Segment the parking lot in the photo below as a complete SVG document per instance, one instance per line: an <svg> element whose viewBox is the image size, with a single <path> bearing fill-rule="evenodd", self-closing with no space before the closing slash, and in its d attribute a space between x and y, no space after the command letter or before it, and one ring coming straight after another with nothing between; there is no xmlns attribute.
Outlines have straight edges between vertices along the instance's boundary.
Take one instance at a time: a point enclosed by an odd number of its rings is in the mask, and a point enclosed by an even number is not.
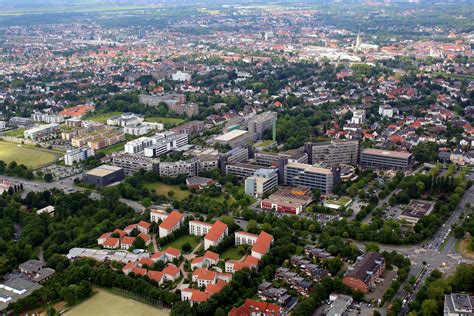
<svg viewBox="0 0 474 316"><path fill-rule="evenodd" d="M83 168L79 167L71 167L59 165L51 165L40 169L44 174L48 173L52 174L54 179L56 180L60 180L66 178L79 174L83 172Z"/></svg>

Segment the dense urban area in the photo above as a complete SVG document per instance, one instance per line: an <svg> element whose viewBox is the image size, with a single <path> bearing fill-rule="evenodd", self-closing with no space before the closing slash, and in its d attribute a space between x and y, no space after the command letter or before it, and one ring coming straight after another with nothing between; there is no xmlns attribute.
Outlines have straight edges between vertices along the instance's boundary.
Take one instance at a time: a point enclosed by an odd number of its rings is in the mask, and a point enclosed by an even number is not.
<svg viewBox="0 0 474 316"><path fill-rule="evenodd" d="M474 6L472 1L263 1L184 1L124 0L50 1L0 1L0 265L0 315L228 315L232 316L327 315L474 315L474 129Z"/></svg>

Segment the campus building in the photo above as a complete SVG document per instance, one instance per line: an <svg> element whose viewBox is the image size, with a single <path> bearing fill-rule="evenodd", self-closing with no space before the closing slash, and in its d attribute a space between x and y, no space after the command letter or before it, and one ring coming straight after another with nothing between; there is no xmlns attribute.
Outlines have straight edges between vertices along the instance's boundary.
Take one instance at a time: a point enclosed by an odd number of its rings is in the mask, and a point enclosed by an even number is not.
<svg viewBox="0 0 474 316"><path fill-rule="evenodd" d="M85 160L90 157L94 156L94 154L95 154L93 149L86 147L82 147L84 148L73 149L71 150L67 150L65 155L64 157L64 161L65 165L71 166L75 164Z"/></svg>
<svg viewBox="0 0 474 316"><path fill-rule="evenodd" d="M330 193L334 185L338 183L340 180L339 168L332 168L332 169L313 166L313 165L297 163L288 163L285 167L285 183L290 186L299 186L314 189L319 189L323 193Z"/></svg>
<svg viewBox="0 0 474 316"><path fill-rule="evenodd" d="M194 220L189 222L189 234L197 236L204 236L204 249L206 250L212 246L217 246L228 234L228 226L220 221L217 221L213 224L208 223L196 220Z"/></svg>
<svg viewBox="0 0 474 316"><path fill-rule="evenodd" d="M403 171L408 169L412 166L413 162L413 156L411 153L394 151L376 149L372 148L367 148L362 151L360 160L362 168L375 169L380 169L384 170L386 169L401 170Z"/></svg>
<svg viewBox="0 0 474 316"><path fill-rule="evenodd" d="M155 137L152 145L144 148L144 155L147 157L158 157L171 151L179 148L188 144L189 138L188 134L182 133L184 134L164 133L159 136L160 137Z"/></svg>
<svg viewBox="0 0 474 316"><path fill-rule="evenodd" d="M248 144L252 141L252 134L250 134L250 132L238 129L236 129L228 132L222 135L220 135L214 138L214 141L220 145L229 146L232 148L238 147L242 147Z"/></svg>
<svg viewBox="0 0 474 316"><path fill-rule="evenodd" d="M60 128L58 124L49 124L45 125L42 125L38 127L32 128L25 131L24 132L24 138L26 139L30 139L34 141L43 141L52 139L57 138L60 134Z"/></svg>
<svg viewBox="0 0 474 316"><path fill-rule="evenodd" d="M109 184L123 180L125 175L123 169L119 167L108 165L102 165L98 167L88 171L83 174L82 180L86 183L101 187L109 185Z"/></svg>
<svg viewBox="0 0 474 316"><path fill-rule="evenodd" d="M123 153L121 154L117 154L112 157L112 164L123 169L126 176L132 175L136 173L142 169L146 171L153 172L159 172L159 159L155 158L146 157L135 154Z"/></svg>
<svg viewBox="0 0 474 316"><path fill-rule="evenodd" d="M309 164L324 163L334 166L340 164L356 165L358 163L359 151L359 142L356 140L332 140L327 142L309 143L305 143L305 152L309 155Z"/></svg>
<svg viewBox="0 0 474 316"><path fill-rule="evenodd" d="M251 176L245 179L245 194L257 197L261 197L265 193L270 191L274 189L278 186L278 169L259 169Z"/></svg>
<svg viewBox="0 0 474 316"><path fill-rule="evenodd" d="M273 128L276 122L277 118L277 112L265 112L252 117L248 122L248 130L253 140L257 140L262 139L265 131Z"/></svg>

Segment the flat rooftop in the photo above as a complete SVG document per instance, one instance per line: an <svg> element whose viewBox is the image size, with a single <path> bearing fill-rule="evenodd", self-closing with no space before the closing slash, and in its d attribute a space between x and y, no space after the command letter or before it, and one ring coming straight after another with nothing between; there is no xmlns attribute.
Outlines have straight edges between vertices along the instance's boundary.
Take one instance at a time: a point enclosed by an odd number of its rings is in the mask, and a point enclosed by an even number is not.
<svg viewBox="0 0 474 316"><path fill-rule="evenodd" d="M332 175L332 171L329 169L325 168L321 168L313 165L301 163L293 162L291 162L287 164L287 167L295 168L303 170L307 172L319 173L320 174Z"/></svg>
<svg viewBox="0 0 474 316"><path fill-rule="evenodd" d="M248 131L236 129L214 138L215 141L230 141L234 139L242 136L248 133Z"/></svg>
<svg viewBox="0 0 474 316"><path fill-rule="evenodd" d="M384 150L372 148L367 148L362 151L362 154L366 154L382 156L388 157L399 158L407 159L412 155L411 153L395 151Z"/></svg>
<svg viewBox="0 0 474 316"><path fill-rule="evenodd" d="M429 215L434 207L434 202L419 200L411 200L407 207L402 211L400 215L408 217L419 218L423 217L424 216Z"/></svg>
<svg viewBox="0 0 474 316"><path fill-rule="evenodd" d="M85 173L87 175L93 176L102 177L106 176L122 169L122 168L114 166L108 165L102 165Z"/></svg>

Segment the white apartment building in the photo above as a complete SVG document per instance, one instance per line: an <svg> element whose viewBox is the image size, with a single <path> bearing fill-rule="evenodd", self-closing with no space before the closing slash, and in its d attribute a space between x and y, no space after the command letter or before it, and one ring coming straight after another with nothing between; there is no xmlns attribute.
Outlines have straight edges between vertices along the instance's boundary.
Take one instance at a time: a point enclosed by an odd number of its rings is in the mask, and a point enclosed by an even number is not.
<svg viewBox="0 0 474 316"><path fill-rule="evenodd" d="M94 154L95 154L93 149L86 147L82 147L84 148L80 148L71 150L67 150L67 151L64 157L64 161L65 165L70 166L74 165L74 163L78 163L85 160L90 157L94 156Z"/></svg>

